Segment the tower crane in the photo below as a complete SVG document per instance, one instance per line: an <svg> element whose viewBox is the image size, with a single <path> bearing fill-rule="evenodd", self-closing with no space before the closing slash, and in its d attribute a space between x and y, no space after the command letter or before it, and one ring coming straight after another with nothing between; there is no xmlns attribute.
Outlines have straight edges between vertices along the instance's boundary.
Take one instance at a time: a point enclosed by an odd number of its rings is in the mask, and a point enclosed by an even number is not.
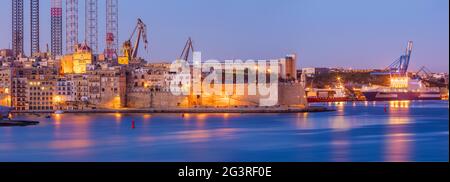
<svg viewBox="0 0 450 182"><path fill-rule="evenodd" d="M140 19L138 19L137 24L129 39L123 43L122 49L123 55L124 56L119 56L118 60L119 64L124 65L129 65L131 61L136 59L137 57L139 47L141 40L143 41L145 50L147 50L148 45L147 32L147 27L145 23ZM136 35L136 31L137 33L136 41L133 46L132 41L133 37Z"/></svg>

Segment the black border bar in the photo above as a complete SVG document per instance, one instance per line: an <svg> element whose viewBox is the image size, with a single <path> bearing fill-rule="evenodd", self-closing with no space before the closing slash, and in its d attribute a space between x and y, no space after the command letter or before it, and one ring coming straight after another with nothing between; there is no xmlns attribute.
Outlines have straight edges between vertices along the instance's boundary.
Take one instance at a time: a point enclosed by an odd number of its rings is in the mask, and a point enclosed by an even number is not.
<svg viewBox="0 0 450 182"><path fill-rule="evenodd" d="M311 178L315 179L332 178L341 178L345 179L352 178L359 176L372 179L376 178L397 177L403 178L428 177L435 180L439 177L448 177L448 162L442 163L0 163L0 175L3 177L58 177L72 177L79 178L104 177L120 179L139 179L143 178L148 179L201 180L232 180L240 178L247 179L259 179L263 178L276 179L288 177L294 179ZM237 170L249 167L256 167L268 169L270 173L263 176L223 176L224 168ZM186 169L211 169L218 173L213 175L208 179L202 176L194 177L179 177L180 169Z"/></svg>

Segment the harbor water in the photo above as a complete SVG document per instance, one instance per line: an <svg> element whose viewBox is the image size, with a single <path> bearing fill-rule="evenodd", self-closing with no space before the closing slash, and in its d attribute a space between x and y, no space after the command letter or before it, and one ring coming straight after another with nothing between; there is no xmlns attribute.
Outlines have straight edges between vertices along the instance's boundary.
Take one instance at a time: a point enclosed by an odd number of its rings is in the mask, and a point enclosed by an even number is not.
<svg viewBox="0 0 450 182"><path fill-rule="evenodd" d="M348 161L365 162L388 162L416 161L421 162L438 161L449 162L449 101L426 101L402 102L374 102L322 103L314 105L335 108L337 112L285 114L58 114L46 119L44 115L16 115L15 119L40 121L40 125L25 127L0 127L0 162L171 162L269 162L273 161L278 162L344 162Z"/></svg>

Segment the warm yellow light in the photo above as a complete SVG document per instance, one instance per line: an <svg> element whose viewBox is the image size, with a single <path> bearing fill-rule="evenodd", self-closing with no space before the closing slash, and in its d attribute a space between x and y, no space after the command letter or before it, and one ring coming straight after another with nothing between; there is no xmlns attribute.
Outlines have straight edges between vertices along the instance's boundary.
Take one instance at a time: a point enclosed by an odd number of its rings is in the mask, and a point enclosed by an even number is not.
<svg viewBox="0 0 450 182"><path fill-rule="evenodd" d="M142 118L147 119L149 119L153 116L150 114L146 114L142 116L144 117Z"/></svg>
<svg viewBox="0 0 450 182"><path fill-rule="evenodd" d="M399 77L395 78L391 78L391 87L394 88L407 88L409 83L409 78L407 77Z"/></svg>
<svg viewBox="0 0 450 182"><path fill-rule="evenodd" d="M9 106L7 107L11 106L11 96L6 96L4 99L0 100L0 106Z"/></svg>
<svg viewBox="0 0 450 182"><path fill-rule="evenodd" d="M59 96L55 96L53 100L54 100L55 103L61 103L62 102L62 98Z"/></svg>
<svg viewBox="0 0 450 182"><path fill-rule="evenodd" d="M120 96L116 96L113 101L113 108L117 109L121 107L121 97Z"/></svg>

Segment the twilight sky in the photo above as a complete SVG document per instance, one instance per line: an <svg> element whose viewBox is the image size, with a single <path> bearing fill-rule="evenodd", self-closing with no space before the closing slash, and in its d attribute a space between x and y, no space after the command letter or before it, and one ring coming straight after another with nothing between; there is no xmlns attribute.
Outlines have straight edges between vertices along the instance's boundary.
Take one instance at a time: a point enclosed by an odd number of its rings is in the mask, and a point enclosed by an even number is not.
<svg viewBox="0 0 450 182"><path fill-rule="evenodd" d="M433 71L448 72L449 64L449 0L444 0L119 0L120 43L129 37L139 16L148 25L150 48L148 52L142 50L140 56L147 58L152 62L171 61L179 57L185 42L189 36L193 37L195 50L203 52L203 59L262 59L279 58L291 53L297 53L299 57L299 67L341 67L364 68L384 68L400 56L404 50L408 40L413 40L415 45L410 69L415 70L424 65ZM6 0L0 8L0 48L10 48L11 36L11 0ZM45 51L45 45L50 41L50 0L41 0L41 49ZM99 0L99 21L100 49L104 50L105 15L104 0ZM25 0L25 51L29 55L29 0ZM84 41L84 0L80 0L80 41Z"/></svg>

